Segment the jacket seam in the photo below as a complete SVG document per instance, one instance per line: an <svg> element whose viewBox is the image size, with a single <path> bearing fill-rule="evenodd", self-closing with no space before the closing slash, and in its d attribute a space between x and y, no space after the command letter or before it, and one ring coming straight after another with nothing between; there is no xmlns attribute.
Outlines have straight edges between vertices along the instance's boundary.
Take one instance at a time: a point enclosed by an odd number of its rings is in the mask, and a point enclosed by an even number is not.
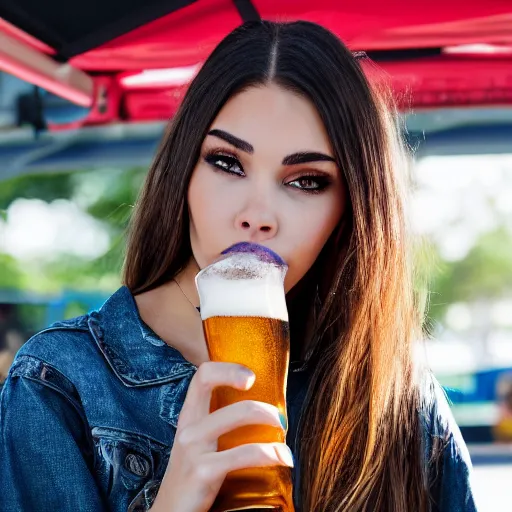
<svg viewBox="0 0 512 512"><path fill-rule="evenodd" d="M89 328L69 327L58 326L56 327L49 327L38 332L29 338L25 344L25 345L34 340L38 340L42 336L48 333L61 331L62 332L74 331L82 333L87 334L92 337ZM26 356L33 357L47 364L58 370L49 363L45 361L39 356L33 355L29 353L25 353L21 352L20 356ZM59 371L65 377L69 380L66 376ZM20 349L23 350L23 347Z"/></svg>
<svg viewBox="0 0 512 512"><path fill-rule="evenodd" d="M61 388L57 386L52 383L33 377L29 375L25 375L21 372L15 375L14 374L10 376L11 379L18 378L26 379L26 380L40 384L40 385L53 390L59 394L67 400L74 407L83 420L85 417L85 412L82 406L73 398L65 391ZM73 386L76 389L74 385L65 375L52 365L43 360L39 358L34 356L29 356L41 362L50 367L61 375L69 381Z"/></svg>
<svg viewBox="0 0 512 512"><path fill-rule="evenodd" d="M155 445L159 445L158 447L163 449L167 449L171 446L165 443L146 434L139 432L108 426L95 425L91 427L91 434L93 429L103 429L107 431L115 431L134 436L139 436L150 443L154 443Z"/></svg>
<svg viewBox="0 0 512 512"><path fill-rule="evenodd" d="M31 338L35 338L43 334L48 332L61 331L77 331L87 333L91 332L90 331L87 327L73 326L57 325L59 326L51 327L51 326L44 329L40 331L35 335Z"/></svg>

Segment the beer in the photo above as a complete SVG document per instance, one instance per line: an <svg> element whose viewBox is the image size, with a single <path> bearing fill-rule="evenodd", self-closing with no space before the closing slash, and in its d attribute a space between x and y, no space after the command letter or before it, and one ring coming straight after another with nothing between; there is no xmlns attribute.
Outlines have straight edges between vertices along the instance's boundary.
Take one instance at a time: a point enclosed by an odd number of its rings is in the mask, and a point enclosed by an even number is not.
<svg viewBox="0 0 512 512"><path fill-rule="evenodd" d="M200 298L200 308L210 359L214 361L240 363L251 369L257 377L251 390L241 391L228 387L219 387L213 391L210 412L238 401L247 400L257 400L275 405L286 419L286 386L289 356L289 329L283 282L288 267L276 253L256 244L242 243L225 250L221 259L202 270L195 278ZM254 509L276 509L285 512L293 512L291 469L283 466L249 468L229 473L210 512L221 512ZM220 437L218 443L219 451L250 443L285 442L286 435L281 428L261 425L252 425L238 428Z"/></svg>

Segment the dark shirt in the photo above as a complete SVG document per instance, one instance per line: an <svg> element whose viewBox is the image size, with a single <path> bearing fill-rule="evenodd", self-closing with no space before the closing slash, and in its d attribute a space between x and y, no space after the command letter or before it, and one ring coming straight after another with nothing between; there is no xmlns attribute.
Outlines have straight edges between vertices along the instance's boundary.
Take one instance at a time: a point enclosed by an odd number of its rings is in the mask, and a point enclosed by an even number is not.
<svg viewBox="0 0 512 512"><path fill-rule="evenodd" d="M17 353L0 397L0 511L21 511L120 512L149 511L167 466L181 408L196 368L175 349L163 342L140 318L134 299L127 288L123 286L99 310L75 319L55 324L33 337ZM440 512L475 511L470 482L471 465L466 447L454 422L443 394L439 391L431 410L422 412L425 444L425 464L428 464L433 438L443 437L446 442L442 457L442 478L436 487L434 499ZM287 443L297 457L296 432L307 388L308 374L301 364L291 363L288 376L287 401L289 424ZM297 502L300 483L297 466L293 469L294 495Z"/></svg>

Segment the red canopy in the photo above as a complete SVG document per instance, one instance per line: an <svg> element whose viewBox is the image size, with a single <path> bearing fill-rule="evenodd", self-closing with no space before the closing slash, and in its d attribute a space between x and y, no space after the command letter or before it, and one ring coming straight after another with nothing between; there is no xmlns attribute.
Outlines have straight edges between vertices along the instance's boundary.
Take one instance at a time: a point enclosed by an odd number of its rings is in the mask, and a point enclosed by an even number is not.
<svg viewBox="0 0 512 512"><path fill-rule="evenodd" d="M488 43L507 44L512 57L512 5L510 1L466 2L450 2L446 0L432 0L422 3L401 0L393 2L354 0L318 0L314 3L309 0L255 0L254 4L262 18L279 21L301 19L317 22L335 32L354 50L383 50L436 48L465 44ZM233 2L224 0L202 0L147 24L71 60L73 64L83 69L94 70L125 70L189 66L204 60L220 40L230 31L240 24L241 20Z"/></svg>
<svg viewBox="0 0 512 512"><path fill-rule="evenodd" d="M255 0L251 1L211 0L187 1L91 0L83 5L63 0L48 0L31 18L18 15L20 2L29 6L37 4L28 0L2 0L0 14L8 23L0 24L0 29L58 61L66 61L72 66L93 75L97 86L108 99L108 108L94 109L88 122L109 121L121 115L128 119L161 119L171 116L179 98L171 93L180 81L186 81L222 38L242 22L242 16L256 12L264 19L277 20L303 19L318 22L338 34L352 50L363 50L391 76L396 90L409 90L413 104L419 107L466 105L500 105L512 103L512 5L510 0L489 0L481 2L430 0L421 4L409 1L333 0ZM126 79L145 70L183 68L178 78L172 73ZM120 111L121 99L125 109Z"/></svg>

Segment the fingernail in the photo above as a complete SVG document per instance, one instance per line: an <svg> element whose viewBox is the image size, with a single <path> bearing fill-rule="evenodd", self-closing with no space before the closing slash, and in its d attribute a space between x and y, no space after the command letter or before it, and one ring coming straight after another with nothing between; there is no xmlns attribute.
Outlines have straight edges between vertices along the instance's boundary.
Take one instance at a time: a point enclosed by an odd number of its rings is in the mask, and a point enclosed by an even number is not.
<svg viewBox="0 0 512 512"><path fill-rule="evenodd" d="M287 445L281 444L276 447L276 451L279 458L284 464L290 467L294 467L294 460L293 455L290 449Z"/></svg>
<svg viewBox="0 0 512 512"><path fill-rule="evenodd" d="M247 368L241 366L240 373L242 377L242 382L245 386L246 390L250 388L254 382L256 377L254 373L254 372Z"/></svg>
<svg viewBox="0 0 512 512"><path fill-rule="evenodd" d="M280 421L282 425L284 430L286 431L288 427L287 419L285 415L283 413L279 413L279 415Z"/></svg>

